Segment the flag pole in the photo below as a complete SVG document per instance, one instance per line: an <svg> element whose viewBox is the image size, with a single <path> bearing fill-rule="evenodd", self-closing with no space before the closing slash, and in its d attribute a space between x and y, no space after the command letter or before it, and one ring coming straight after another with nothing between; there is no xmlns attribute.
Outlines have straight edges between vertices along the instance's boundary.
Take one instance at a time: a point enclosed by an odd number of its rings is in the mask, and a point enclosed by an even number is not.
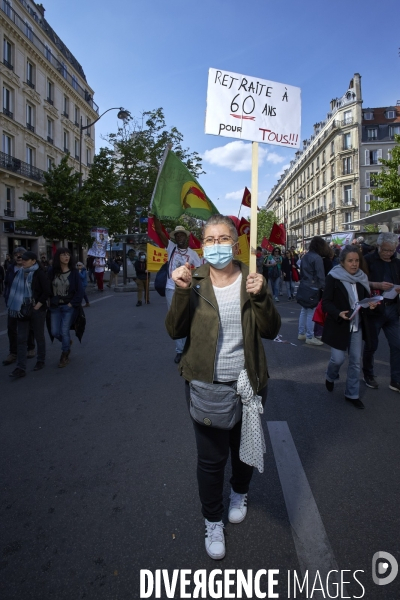
<svg viewBox="0 0 400 600"><path fill-rule="evenodd" d="M241 212L242 200L241 202L238 215L238 219L239 219L240 213Z"/></svg>
<svg viewBox="0 0 400 600"><path fill-rule="evenodd" d="M250 245L250 273L256 273L256 259L257 237L257 217L258 195L258 142L252 141L252 164L251 207Z"/></svg>

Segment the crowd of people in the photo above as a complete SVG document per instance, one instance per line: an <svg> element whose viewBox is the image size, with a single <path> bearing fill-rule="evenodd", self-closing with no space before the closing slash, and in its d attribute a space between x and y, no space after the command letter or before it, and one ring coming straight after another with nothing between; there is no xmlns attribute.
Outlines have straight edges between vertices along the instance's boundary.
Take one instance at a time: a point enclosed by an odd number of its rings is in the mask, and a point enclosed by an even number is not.
<svg viewBox="0 0 400 600"><path fill-rule="evenodd" d="M205 550L215 561L225 556L223 487L225 467L230 454L232 470L228 521L233 524L241 523L247 515L247 499L254 468L262 472L265 447L260 418L267 395L268 370L262 339L276 339L282 322L277 307L285 285L287 301L295 300L300 305L297 339L313 346L328 345L332 351L325 373L325 388L332 394L347 353L349 357L344 394L345 400L358 409L365 408L360 396L360 374L362 369L364 382L371 390L379 387L374 370L374 356L378 347L380 331L384 331L390 350L390 389L400 393L400 260L397 256L398 236L392 233L379 233L375 247L367 246L362 238L340 248L331 248L321 236L313 237L306 252L298 255L296 248L284 249L276 247L268 253L258 248L256 272L250 272L248 267L236 259L239 249L237 228L229 217L214 215L203 225L203 259L189 247L190 232L180 225L167 237L160 221L154 216L155 229L167 251L168 259L165 287L167 309L166 330L175 343L175 362L184 381L184 392L194 431L197 450L197 476L199 493L205 524ZM27 358L35 355L35 342L37 346L36 372L44 368L46 357L45 326L47 321L50 337L60 341L62 351L58 366L63 369L69 362L72 327L78 333L83 300L90 305L86 292L87 272L82 262L75 263L68 248L58 248L51 262L19 246L6 260L2 279L8 315L9 354L2 365L17 364L10 376L15 379L26 376ZM149 302L149 274L146 267L146 254L140 251L135 263L137 290L137 307ZM89 280L96 278L98 289L102 292L105 263L94 258L87 264ZM116 265L110 286L116 283L120 265Z"/></svg>

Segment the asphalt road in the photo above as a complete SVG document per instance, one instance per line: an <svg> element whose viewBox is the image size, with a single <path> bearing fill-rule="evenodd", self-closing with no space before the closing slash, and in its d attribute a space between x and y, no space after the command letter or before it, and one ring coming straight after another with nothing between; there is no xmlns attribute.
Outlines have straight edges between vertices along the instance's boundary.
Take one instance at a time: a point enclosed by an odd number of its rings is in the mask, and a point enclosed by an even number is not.
<svg viewBox="0 0 400 600"><path fill-rule="evenodd" d="M45 370L33 373L34 360L28 361L28 377L14 382L7 377L13 367L0 367L1 413L0 600L128 600L140 598L140 570L166 569L171 578L174 569L204 570L278 570L276 591L280 598L329 597L321 592L288 592L287 574L304 570L337 565L347 583L339 596L331 586L330 597L359 597L375 600L397 600L400 596L400 576L388 585L375 585L371 575L372 556L379 551L389 552L400 564L399 519L399 445L400 395L389 389L388 342L382 337L377 356L378 391L361 386L361 397L367 408L362 412L345 402L343 377L331 395L326 391L324 374L329 355L329 347L311 347L297 341L298 304L281 299L282 338L296 345L265 341L270 374L269 394L263 420L267 448L264 473L254 475L250 492L248 517L241 525L226 524L226 559L214 562L205 554L203 524L197 491L194 437L183 394L183 384L174 364L174 344L164 329L165 301L153 292L150 305L136 308L136 293L100 293L91 291L91 308L87 310L87 330L81 343L74 341L69 367L58 370L60 343L49 343ZM0 356L5 357L8 351L4 302L0 303ZM235 585L222 595L198 597L230 597ZM229 468L225 492L227 503L229 494ZM263 576L261 586L267 593L267 576ZM163 584L158 597L168 598ZM187 597L177 587L175 598ZM362 586L352 576L356 570Z"/></svg>

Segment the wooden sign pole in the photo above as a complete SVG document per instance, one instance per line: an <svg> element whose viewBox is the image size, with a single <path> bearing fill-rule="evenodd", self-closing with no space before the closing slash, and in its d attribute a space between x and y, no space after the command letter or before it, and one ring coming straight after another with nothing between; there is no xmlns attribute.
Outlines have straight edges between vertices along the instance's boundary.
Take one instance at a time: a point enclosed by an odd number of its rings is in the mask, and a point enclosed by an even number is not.
<svg viewBox="0 0 400 600"><path fill-rule="evenodd" d="M257 237L257 218L258 196L258 142L252 142L252 162L251 195L251 216L250 239L250 264L249 262L250 273L256 273L256 259Z"/></svg>

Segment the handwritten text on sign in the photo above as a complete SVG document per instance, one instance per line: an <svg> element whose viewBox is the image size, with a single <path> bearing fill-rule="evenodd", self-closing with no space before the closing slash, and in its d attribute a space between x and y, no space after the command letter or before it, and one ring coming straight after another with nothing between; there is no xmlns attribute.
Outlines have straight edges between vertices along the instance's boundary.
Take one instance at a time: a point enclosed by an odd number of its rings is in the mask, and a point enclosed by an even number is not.
<svg viewBox="0 0 400 600"><path fill-rule="evenodd" d="M216 69L209 69L205 134L222 136L297 148L300 146L301 107L301 88Z"/></svg>

